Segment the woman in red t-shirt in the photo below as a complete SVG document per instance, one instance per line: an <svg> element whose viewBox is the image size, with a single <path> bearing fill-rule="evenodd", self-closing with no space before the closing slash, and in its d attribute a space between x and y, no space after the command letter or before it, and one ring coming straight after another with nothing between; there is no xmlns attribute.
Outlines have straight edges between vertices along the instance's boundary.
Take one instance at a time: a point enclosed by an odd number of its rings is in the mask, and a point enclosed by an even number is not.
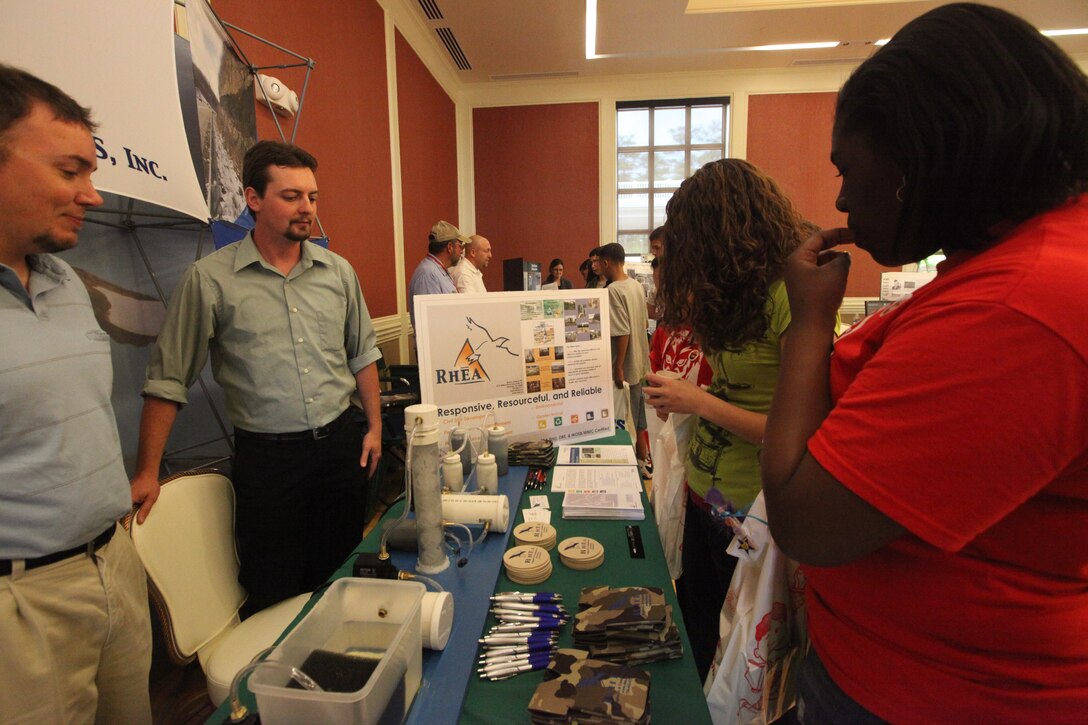
<svg viewBox="0 0 1088 725"><path fill-rule="evenodd" d="M763 483L772 534L783 551L805 565L811 651L798 686L798 714L803 723L1084 722L1088 708L1088 193L1088 78L1053 42L1013 14L980 5L958 4L939 7L911 22L855 71L839 93L830 155L843 180L836 206L848 215L848 227L815 234L790 257L785 274L793 317L762 450ZM935 280L856 326L832 345L834 316L844 293L850 258L832 247L852 242L888 267L921 260L941 248L947 256Z"/></svg>
<svg viewBox="0 0 1088 725"><path fill-rule="evenodd" d="M669 326L658 323L651 338L649 353L651 372L656 373L663 371L679 374L681 378L703 387L709 385L712 379L713 370L695 339L693 329L688 325ZM655 290L660 284L660 267L662 256L656 256L651 263ZM669 414L658 413L664 421Z"/></svg>

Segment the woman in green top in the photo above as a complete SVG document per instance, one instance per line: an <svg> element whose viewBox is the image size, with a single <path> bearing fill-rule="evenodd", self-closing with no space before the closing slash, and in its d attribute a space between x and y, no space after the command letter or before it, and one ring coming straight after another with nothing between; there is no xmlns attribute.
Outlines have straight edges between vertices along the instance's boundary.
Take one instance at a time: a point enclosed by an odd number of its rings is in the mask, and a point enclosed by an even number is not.
<svg viewBox="0 0 1088 725"><path fill-rule="evenodd" d="M780 353L791 318L782 276L785 259L812 230L773 181L746 160L723 159L707 164L683 183L667 204L666 247L657 297L662 323L672 326L690 325L713 370L713 380L706 391L687 381L647 376L646 398L662 418L673 412L695 414L700 419L692 438L687 465L688 500L682 549L683 573L677 583L677 594L700 677L706 678L718 639L719 614L737 560L725 551L733 535L721 514L746 511L760 491L759 447L778 376Z"/></svg>

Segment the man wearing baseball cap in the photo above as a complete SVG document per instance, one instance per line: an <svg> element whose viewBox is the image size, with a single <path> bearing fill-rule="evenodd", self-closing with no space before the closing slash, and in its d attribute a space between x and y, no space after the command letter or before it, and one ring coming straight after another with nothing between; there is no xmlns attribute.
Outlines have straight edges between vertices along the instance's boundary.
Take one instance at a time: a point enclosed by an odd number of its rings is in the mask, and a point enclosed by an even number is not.
<svg viewBox="0 0 1088 725"><path fill-rule="evenodd" d="M417 295L457 293L455 284L449 273L449 269L459 261L462 255L464 246L470 243L469 239L460 232L458 228L446 221L439 221L433 226L429 235L428 254L418 265L411 278L408 291L408 308L414 328L414 299Z"/></svg>

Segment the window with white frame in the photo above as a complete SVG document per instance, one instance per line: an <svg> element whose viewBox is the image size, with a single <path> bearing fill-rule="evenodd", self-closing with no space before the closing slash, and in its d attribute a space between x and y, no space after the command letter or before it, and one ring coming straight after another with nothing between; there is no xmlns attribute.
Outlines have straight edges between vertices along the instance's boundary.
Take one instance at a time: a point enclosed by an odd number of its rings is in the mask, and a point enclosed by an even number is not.
<svg viewBox="0 0 1088 725"><path fill-rule="evenodd" d="M728 142L728 97L619 102L616 107L617 129L617 239L631 257L649 252L648 233L664 222L666 204L681 182L704 164L724 157Z"/></svg>

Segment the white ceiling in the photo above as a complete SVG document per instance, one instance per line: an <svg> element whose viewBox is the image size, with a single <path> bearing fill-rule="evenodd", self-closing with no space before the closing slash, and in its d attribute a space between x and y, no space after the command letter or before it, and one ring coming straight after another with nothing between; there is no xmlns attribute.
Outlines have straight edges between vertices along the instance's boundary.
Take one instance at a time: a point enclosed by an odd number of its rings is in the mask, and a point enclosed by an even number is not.
<svg viewBox="0 0 1088 725"><path fill-rule="evenodd" d="M457 78L469 84L549 78L605 76L843 64L855 64L874 52L873 41L889 37L909 20L942 3L905 0L597 0L596 55L605 56L586 60L586 0L402 0L428 29L428 35ZM1088 0L990 0L990 4L1016 12L1041 29L1088 27ZM838 40L839 47L815 50L773 51L739 50L750 46ZM1053 39L1068 52L1081 59L1088 58L1088 35ZM458 68L441 37L455 40L470 68ZM723 12L713 8L729 4L778 8Z"/></svg>

